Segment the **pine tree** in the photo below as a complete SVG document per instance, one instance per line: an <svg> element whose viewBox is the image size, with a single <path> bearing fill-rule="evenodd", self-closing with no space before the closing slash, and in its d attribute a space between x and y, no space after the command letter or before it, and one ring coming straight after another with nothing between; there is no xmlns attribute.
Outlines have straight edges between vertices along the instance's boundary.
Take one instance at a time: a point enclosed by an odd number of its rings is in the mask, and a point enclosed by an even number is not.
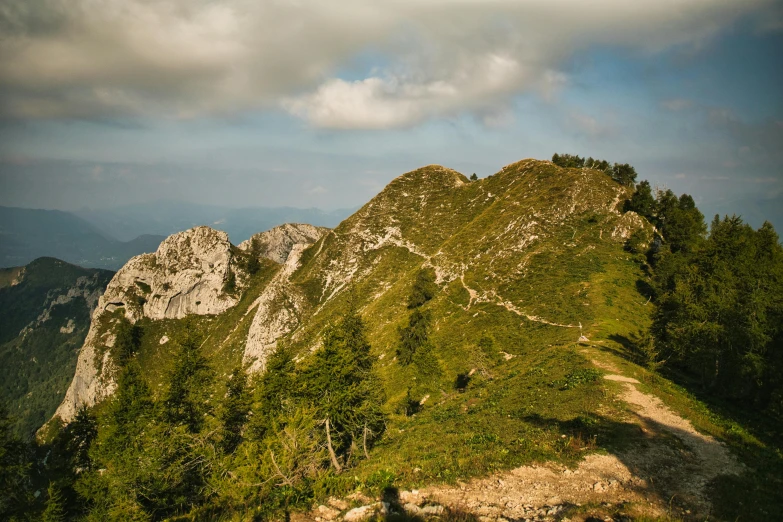
<svg viewBox="0 0 783 522"><path fill-rule="evenodd" d="M247 267L248 273L252 276L259 272L261 267L259 259L261 247L259 239L256 237L251 238L250 258Z"/></svg>
<svg viewBox="0 0 783 522"><path fill-rule="evenodd" d="M370 346L365 336L363 321L351 304L347 313L338 324L328 328L323 336L323 347L317 351L301 374L298 387L301 394L308 402L322 421L333 466L339 471L345 463L339 460L345 458L354 443L366 446L382 433L384 425L384 416L381 410L383 399L380 385L373 371L373 358L370 354Z"/></svg>
<svg viewBox="0 0 783 522"><path fill-rule="evenodd" d="M71 467L77 474L91 469L92 463L89 453L90 448L97 435L97 423L95 418L86 406L82 406L78 411L73 421L67 425L65 431L67 442L67 446L66 451L70 457Z"/></svg>
<svg viewBox="0 0 783 522"><path fill-rule="evenodd" d="M247 420L250 407L250 400L247 382L247 375L242 367L235 367L228 379L226 395L220 413L220 419L222 430L221 446L224 452L229 453L233 452L242 440L242 433Z"/></svg>
<svg viewBox="0 0 783 522"><path fill-rule="evenodd" d="M28 446L15 435L12 430L12 422L4 402L0 402L0 518L10 518L14 515L19 515L24 512L26 505L26 495L30 482L29 472L31 465L31 460Z"/></svg>
<svg viewBox="0 0 783 522"><path fill-rule="evenodd" d="M116 334L113 350L115 356L115 360L119 366L124 366L133 357L140 347L143 334L142 328L135 324L131 324L129 320L124 316L120 316L115 330Z"/></svg>
<svg viewBox="0 0 783 522"><path fill-rule="evenodd" d="M433 269L422 269L417 272L411 292L408 298L407 306L409 309L418 308L433 298L438 288L435 282L435 273Z"/></svg>
<svg viewBox="0 0 783 522"><path fill-rule="evenodd" d="M163 402L165 420L170 423L184 425L192 433L197 433L203 424L204 416L208 409L206 403L209 386L213 377L213 373L201 351L201 337L197 333L193 324L188 323L183 337L178 341L179 350L175 358L173 368L167 376L168 389Z"/></svg>
<svg viewBox="0 0 783 522"><path fill-rule="evenodd" d="M656 214L656 203L652 193L651 186L647 180L642 180L636 187L634 192L631 198L625 202L623 211L633 211L652 222Z"/></svg>
<svg viewBox="0 0 783 522"><path fill-rule="evenodd" d="M283 413L284 405L293 396L295 385L295 366L293 353L287 345L280 343L268 360L265 370L255 386L255 403L253 409L253 417L250 423L250 431L254 439L261 440L271 428L276 419Z"/></svg>
<svg viewBox="0 0 783 522"><path fill-rule="evenodd" d="M64 500L60 488L53 483L51 481L47 490L48 495L45 509L42 515L42 522L63 522L67 518L65 517Z"/></svg>
<svg viewBox="0 0 783 522"><path fill-rule="evenodd" d="M416 309L411 312L407 326L398 329L399 343L397 350L397 359L399 363L404 366L411 364L418 349L428 341L428 331L430 320L430 314L426 311Z"/></svg>

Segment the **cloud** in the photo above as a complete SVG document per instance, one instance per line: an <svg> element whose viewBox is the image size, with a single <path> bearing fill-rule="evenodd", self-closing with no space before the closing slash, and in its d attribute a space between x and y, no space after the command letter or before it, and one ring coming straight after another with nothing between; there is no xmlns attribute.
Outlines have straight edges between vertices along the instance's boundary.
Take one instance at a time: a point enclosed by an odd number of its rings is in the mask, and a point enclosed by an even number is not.
<svg viewBox="0 0 783 522"><path fill-rule="evenodd" d="M395 0L320 2L313 0L224 0L220 1L72 0L6 0L0 9L0 118L191 118L281 106L314 126L333 128L381 128L410 126L431 118L471 112L491 124L518 92L534 92L550 100L567 79L558 69L565 59L590 45L620 46L654 53L675 45L696 45L711 37L738 17L759 12L773 4L773 0L728 1L681 0L674 9L670 3L651 0L603 0L588 3L580 0L492 0ZM369 51L376 52L383 67L350 80L338 75L359 54Z"/></svg>
<svg viewBox="0 0 783 522"><path fill-rule="evenodd" d="M600 121L594 117L577 110L572 110L569 114L567 118L570 127L578 130L582 133L592 138L604 137L612 134L615 130L613 126L605 121Z"/></svg>
<svg viewBox="0 0 783 522"><path fill-rule="evenodd" d="M329 192L327 188L324 187L319 185L308 190L307 193L311 195L321 195L325 194Z"/></svg>
<svg viewBox="0 0 783 522"><path fill-rule="evenodd" d="M692 101L687 99L668 99L670 100L665 100L660 103L661 107L669 111L678 112L691 108L693 105Z"/></svg>

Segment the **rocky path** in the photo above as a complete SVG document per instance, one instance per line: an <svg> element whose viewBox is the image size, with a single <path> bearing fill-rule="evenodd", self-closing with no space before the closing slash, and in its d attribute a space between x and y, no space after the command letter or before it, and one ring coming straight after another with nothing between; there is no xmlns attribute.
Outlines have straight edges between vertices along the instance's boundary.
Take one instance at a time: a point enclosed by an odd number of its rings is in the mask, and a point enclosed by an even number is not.
<svg viewBox="0 0 783 522"><path fill-rule="evenodd" d="M622 388L619 397L627 404L630 411L628 421L638 424L645 438L628 450L614 454L594 454L587 456L574 470L555 463L519 467L510 471L452 486L438 485L412 491L403 491L395 501L370 503L352 510L341 510L334 506L322 506L311 514L314 519L324 521L342 518L348 522L355 522L396 509L424 517L438 514L445 508L473 514L483 522L510 520L517 521L566 520L568 508L585 505L595 506L602 520L620 520L640 515L653 516L673 515L687 519L703 519L709 515L711 505L704 489L710 480L721 474L735 474L742 471L742 466L720 442L695 430L690 422L670 410L659 398L639 391L637 380L620 374L614 366L605 362L593 361L595 365L611 373L604 375L605 380L619 383ZM586 508L570 518L572 522L591 519L591 508Z"/></svg>

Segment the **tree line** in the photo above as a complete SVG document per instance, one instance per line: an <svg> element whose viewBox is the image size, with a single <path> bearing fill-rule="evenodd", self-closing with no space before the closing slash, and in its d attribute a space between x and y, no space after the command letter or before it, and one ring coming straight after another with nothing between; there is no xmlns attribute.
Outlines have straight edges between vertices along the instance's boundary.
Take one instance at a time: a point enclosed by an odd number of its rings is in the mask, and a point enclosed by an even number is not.
<svg viewBox="0 0 783 522"><path fill-rule="evenodd" d="M632 187L636 181L637 175L635 168L629 164L610 163L605 160L594 159L591 157L586 158L575 155L554 153L551 160L554 164L564 168L587 168L602 171L617 182L623 185Z"/></svg>
<svg viewBox="0 0 783 522"><path fill-rule="evenodd" d="M604 172L620 184L634 188L632 195L624 204L623 210L636 212L656 227L652 237L643 231L636 232L625 245L628 250L640 256L651 276L651 283L644 290L655 306L652 327L640 340L637 347L643 361L652 368L679 372L694 379L705 392L783 418L783 248L774 227L767 221L756 231L737 216L715 216L709 227L692 197L687 194L677 195L669 189L653 189L647 179L635 184L637 173L633 166L567 154L553 154L552 163L565 168L591 168Z"/></svg>
<svg viewBox="0 0 783 522"><path fill-rule="evenodd" d="M651 329L640 343L640 351L646 363L652 367L678 371L692 377L704 391L714 396L739 402L745 408L752 408L783 418L783 249L773 226L767 221L756 231L737 216L715 216L708 228L692 197L686 194L677 196L670 190L653 190L646 180L636 185L633 195L625 202L624 210L637 212L655 226L656 233L649 241L641 231L628 240L627 249L642 255L652 275L649 296L655 307Z"/></svg>
<svg viewBox="0 0 783 522"><path fill-rule="evenodd" d="M118 368L116 392L101 408L81 408L72 422L55 428L52 441L38 451L47 450L46 459L34 454L36 448L12 436L7 410L0 409L0 487L14 494L0 498L0 518L11 520L38 519L57 521L77 518L87 520L159 520L185 515L208 518L235 510L260 516L307 504L316 493L323 493L343 479L340 473L368 455L368 451L385 431L383 388L376 377L362 319L352 306L336 324L327 327L322 337L323 347L299 365L291 349L282 345L270 356L265 373L251 380L243 367L235 367L223 384L202 352L203 338L190 322L176 341L176 356L163 381L163 392L156 397L143 374L136 355L144 332L121 317L114 349ZM47 493L35 499L33 488L41 488Z"/></svg>

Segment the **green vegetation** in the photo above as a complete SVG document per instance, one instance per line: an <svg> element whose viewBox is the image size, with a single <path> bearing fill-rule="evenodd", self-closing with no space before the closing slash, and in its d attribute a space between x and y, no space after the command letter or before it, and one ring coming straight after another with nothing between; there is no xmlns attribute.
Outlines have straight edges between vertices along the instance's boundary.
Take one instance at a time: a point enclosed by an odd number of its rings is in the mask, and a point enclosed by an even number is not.
<svg viewBox="0 0 783 522"><path fill-rule="evenodd" d="M375 497L389 490L460 481L550 460L571 467L593 452L609 452L619 458L649 444L678 445L677 435L644 431L633 408L617 398L625 384L604 379L605 367L639 381L638 390L656 396L700 431L723 442L749 466L747 473L713 479L707 491L718 519L758 519L779 512L783 456L780 444L780 246L771 226L755 231L733 218L713 221L709 236L691 196L652 191L644 180L632 188L635 171L566 154L565 169L547 162L526 161L508 166L493 176L473 181L442 167L427 167L399 177L357 213L302 254L301 264L271 308L296 318L297 330L278 340L261 373L247 376L242 358L256 300L281 267L251 254L242 263L259 262L236 306L219 316L156 321L142 319L133 327L112 315L103 326L118 335L112 353L118 386L113 396L56 432L42 453L51 452L40 476L16 469L42 492L52 483L56 489L36 500L19 497L30 513L61 512L67 519L184 520L284 519L292 513L358 491ZM636 513L634 506L591 506L570 506L564 515ZM624 207L648 221L617 213L611 203L628 199ZM448 512L441 518L471 520L472 515ZM737 509L741 497L754 505Z"/></svg>
<svg viewBox="0 0 783 522"><path fill-rule="evenodd" d="M78 351L86 337L90 322L90 309L84 297L80 296L57 303L56 298L78 287L80 294L102 293L112 276L112 272L78 267L53 258L39 258L22 269L13 270L20 282L13 286L0 287L0 400L5 401L14 420L13 431L24 439L30 439L36 430L49 419L63 398L75 370Z"/></svg>
<svg viewBox="0 0 783 522"><path fill-rule="evenodd" d="M628 164L611 164L605 160L596 160L591 157L585 158L576 155L555 153L551 160L554 164L564 168L588 168L598 170L604 172L614 180L622 185L633 187L637 176L635 168Z"/></svg>

